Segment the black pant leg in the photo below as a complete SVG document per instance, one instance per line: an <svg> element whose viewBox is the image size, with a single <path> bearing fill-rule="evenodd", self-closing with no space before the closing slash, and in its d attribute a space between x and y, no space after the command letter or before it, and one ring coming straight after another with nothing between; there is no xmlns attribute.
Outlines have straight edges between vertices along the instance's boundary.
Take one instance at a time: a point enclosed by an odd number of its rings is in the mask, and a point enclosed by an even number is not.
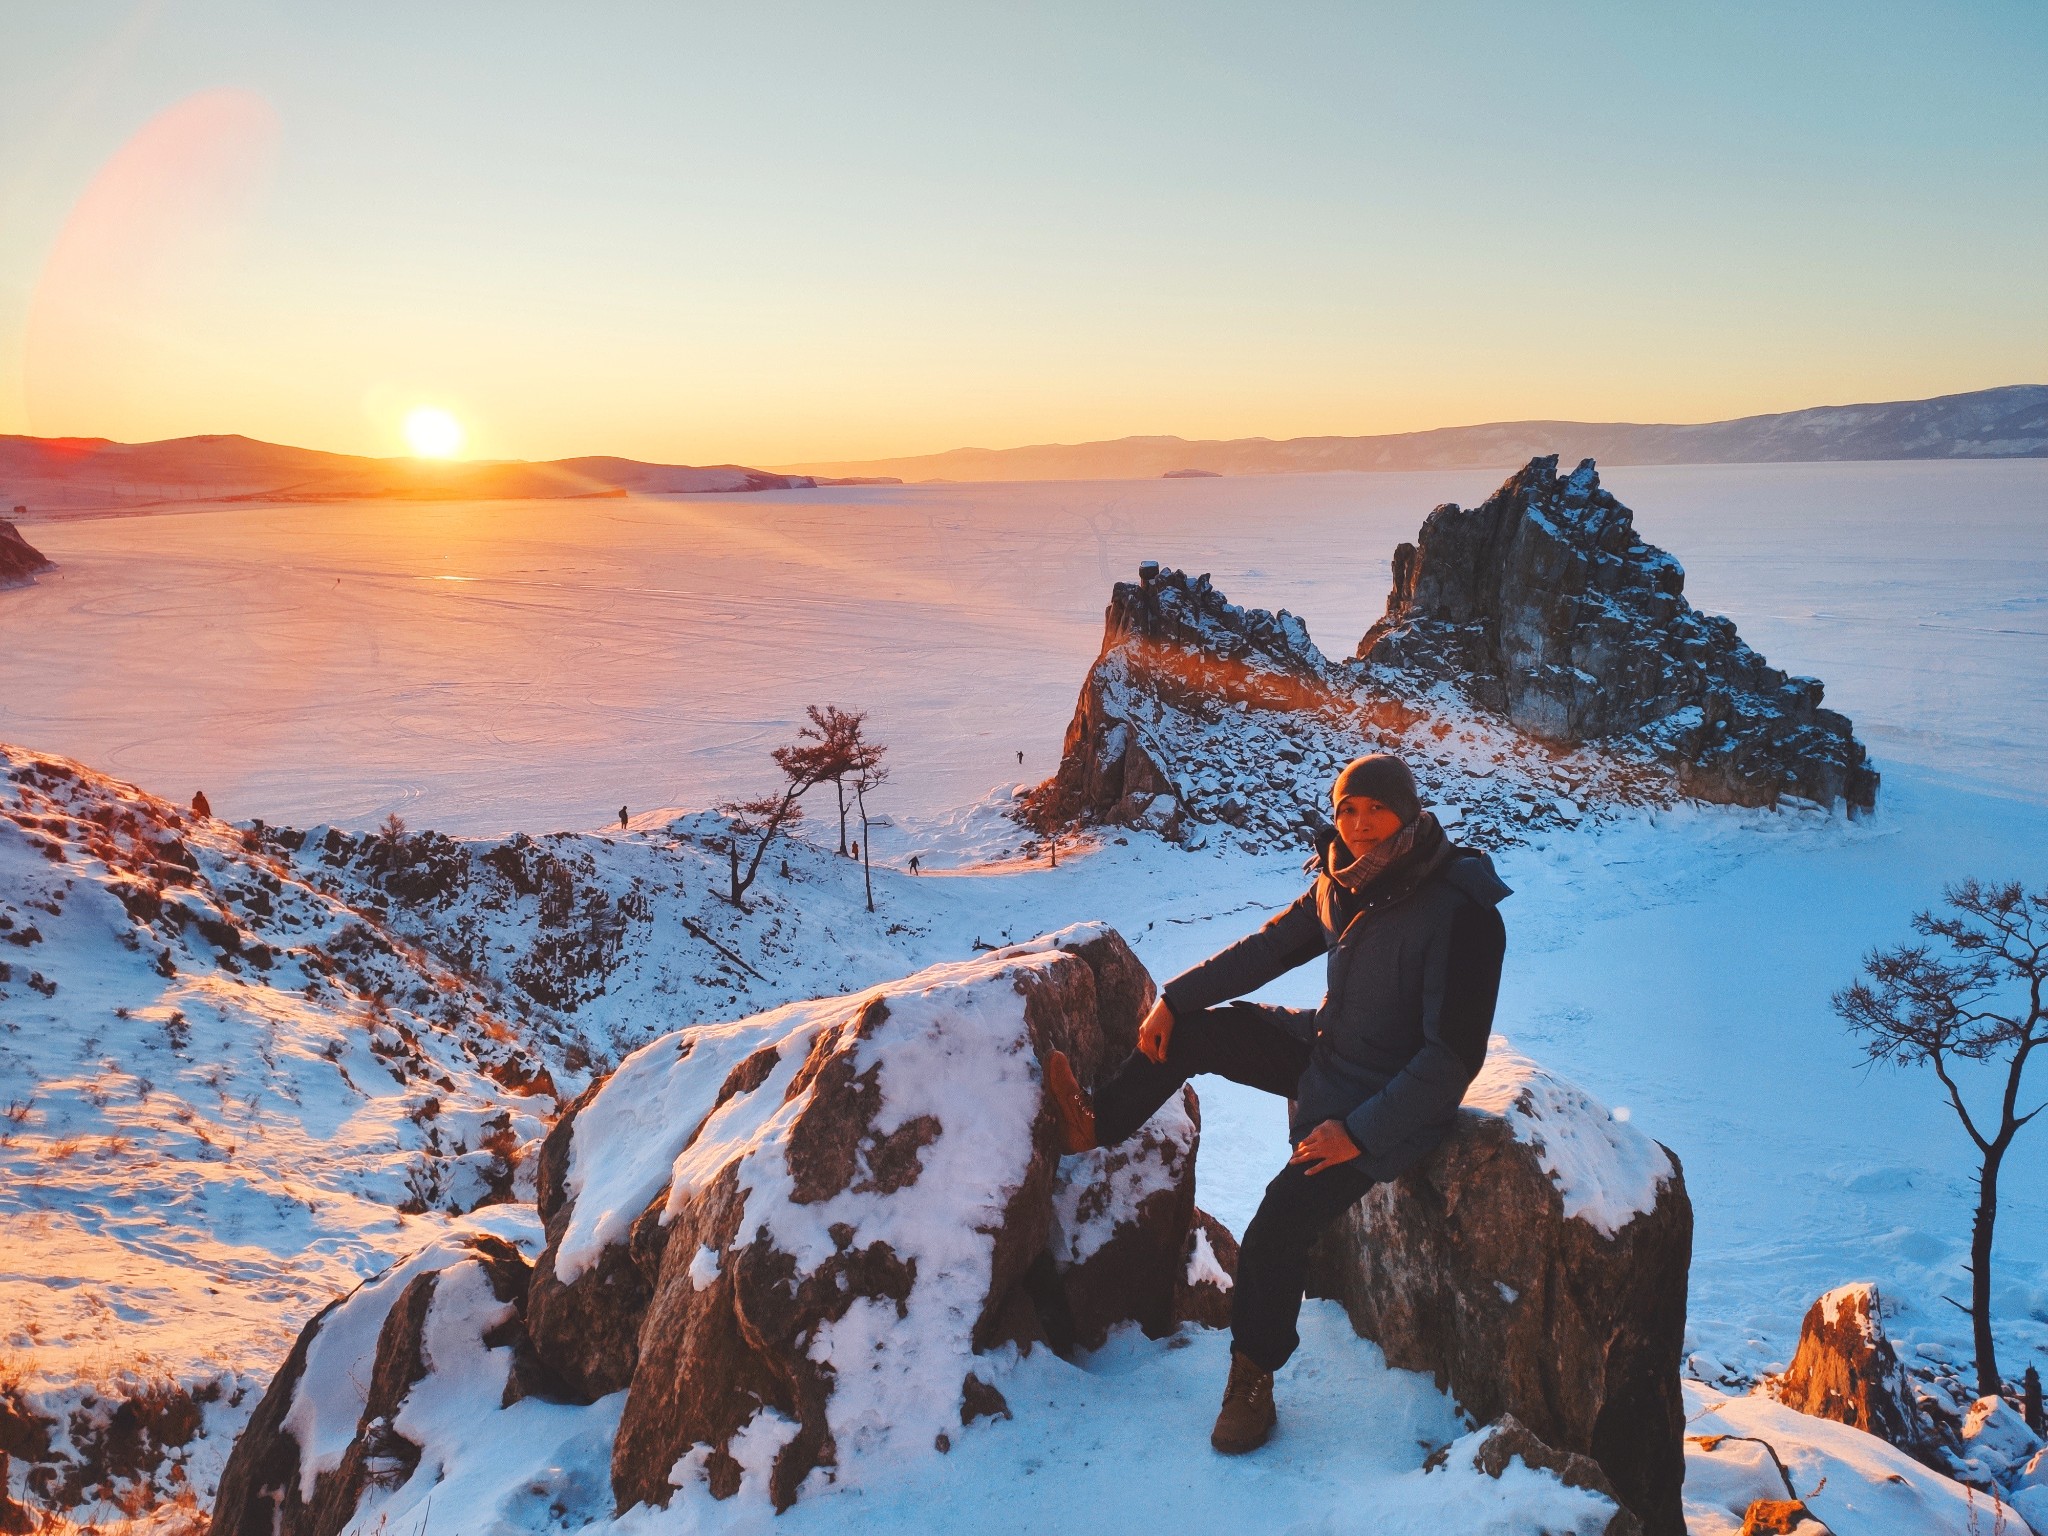
<svg viewBox="0 0 2048 1536"><path fill-rule="evenodd" d="M1166 1061L1158 1064L1136 1051L1093 1094L1098 1140L1111 1146L1134 1134L1192 1075L1214 1074L1285 1097L1292 1095L1309 1058L1310 1044L1290 1032L1282 1022L1289 1011L1239 1002L1197 1012L1176 1021L1170 1036Z"/></svg>
<svg viewBox="0 0 2048 1536"><path fill-rule="evenodd" d="M1321 1230L1363 1196L1375 1181L1363 1171L1362 1158L1309 1175L1300 1165L1287 1165L1269 1184L1259 1208L1243 1236L1232 1294L1232 1325L1234 1348L1263 1370L1276 1371L1299 1346L1297 1323L1305 1285L1309 1247Z"/></svg>

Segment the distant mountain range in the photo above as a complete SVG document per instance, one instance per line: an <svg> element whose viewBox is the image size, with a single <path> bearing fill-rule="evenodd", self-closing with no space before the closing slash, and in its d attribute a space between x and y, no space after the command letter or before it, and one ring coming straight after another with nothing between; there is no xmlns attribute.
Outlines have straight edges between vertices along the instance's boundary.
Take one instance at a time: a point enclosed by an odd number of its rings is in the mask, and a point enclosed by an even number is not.
<svg viewBox="0 0 2048 1536"><path fill-rule="evenodd" d="M441 462L413 459L379 459L269 444L238 435L199 436L125 445L98 438L42 438L0 435L0 516L19 505L31 517L120 508L144 509L198 501L316 502L361 499L496 500L752 491L809 487L814 479L729 465L698 467L649 463L598 455L553 461Z"/></svg>
<svg viewBox="0 0 2048 1536"><path fill-rule="evenodd" d="M549 461L439 462L405 458L382 459L282 446L235 435L207 435L128 445L97 438L0 437L0 516L19 506L30 519L107 510L142 510L197 501L316 502L363 499L483 500L605 497L798 489L837 482L1103 479L1517 466L1532 457L1555 452L1567 463L1591 456L1606 464L2048 457L2048 385L2018 385L1920 401L1828 407L1695 425L1523 421L1374 436L1215 440L1151 436L1078 444L956 451L897 459L806 464L771 472L735 465L696 467L592 456Z"/></svg>
<svg viewBox="0 0 2048 1536"><path fill-rule="evenodd" d="M821 476L886 475L909 481L1152 478L1198 470L1233 475L1326 471L1368 471L1513 467L1541 454L1557 453L1566 464L1591 456L1603 465L2034 457L2048 456L2048 385L2018 385L1915 401L1825 407L1692 425L1520 421L1371 436L1212 440L1149 436L1076 444L994 449L967 448L916 457L789 466L790 472Z"/></svg>

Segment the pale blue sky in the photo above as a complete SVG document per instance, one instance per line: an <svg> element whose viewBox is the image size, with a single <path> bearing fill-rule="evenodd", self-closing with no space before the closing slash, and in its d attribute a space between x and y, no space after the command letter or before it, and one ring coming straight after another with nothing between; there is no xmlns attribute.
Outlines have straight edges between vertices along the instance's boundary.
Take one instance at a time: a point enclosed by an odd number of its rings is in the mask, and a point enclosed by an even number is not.
<svg viewBox="0 0 2048 1536"><path fill-rule="evenodd" d="M453 409L482 453L542 456L579 452L764 463L1168 431L1196 437L1380 431L1520 416L1680 420L2048 379L2048 14L2043 4L981 6L40 3L0 0L0 429L147 437L220 430L356 451L397 452L396 418L419 400ZM191 96L230 91L204 132L263 140L225 170L201 153L192 196L79 202L125 144Z"/></svg>

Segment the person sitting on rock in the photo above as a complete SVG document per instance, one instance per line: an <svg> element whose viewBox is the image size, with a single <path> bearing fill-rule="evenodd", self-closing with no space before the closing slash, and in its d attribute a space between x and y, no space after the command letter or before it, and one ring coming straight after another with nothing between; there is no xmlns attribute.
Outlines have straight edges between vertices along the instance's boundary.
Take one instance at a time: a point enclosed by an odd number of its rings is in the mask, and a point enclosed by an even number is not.
<svg viewBox="0 0 2048 1536"><path fill-rule="evenodd" d="M1228 1385L1210 1440L1217 1451L1237 1455L1264 1444L1276 1422L1272 1374L1294 1353L1310 1245L1319 1232L1380 1181L1394 1178L1431 1152L1452 1127L1457 1106L1484 1061L1506 945L1497 904L1509 894L1486 854L1455 845L1421 805L1413 775L1397 757L1376 753L1349 762L1332 785L1335 826L1318 832L1314 886L1255 933L1170 980L1140 1026L1136 1051L1091 1096L1081 1088L1063 1052L1048 1059L1047 1078L1068 1152L1115 1144L1135 1133L1192 1076L1211 1072L1289 1099L1291 1153L1244 1232L1231 1299L1233 1346ZM1327 955L1327 993L1318 1010L1234 1002L1302 964Z"/></svg>

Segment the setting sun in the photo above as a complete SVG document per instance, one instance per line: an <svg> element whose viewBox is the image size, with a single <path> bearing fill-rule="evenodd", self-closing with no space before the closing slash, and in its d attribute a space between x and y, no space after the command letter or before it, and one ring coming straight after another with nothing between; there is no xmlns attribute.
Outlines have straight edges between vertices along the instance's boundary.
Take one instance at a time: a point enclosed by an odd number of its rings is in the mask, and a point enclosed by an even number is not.
<svg viewBox="0 0 2048 1536"><path fill-rule="evenodd" d="M452 458L462 450L466 435L463 427L449 412L438 407L423 405L412 410L404 420L404 434L413 454L425 458Z"/></svg>

